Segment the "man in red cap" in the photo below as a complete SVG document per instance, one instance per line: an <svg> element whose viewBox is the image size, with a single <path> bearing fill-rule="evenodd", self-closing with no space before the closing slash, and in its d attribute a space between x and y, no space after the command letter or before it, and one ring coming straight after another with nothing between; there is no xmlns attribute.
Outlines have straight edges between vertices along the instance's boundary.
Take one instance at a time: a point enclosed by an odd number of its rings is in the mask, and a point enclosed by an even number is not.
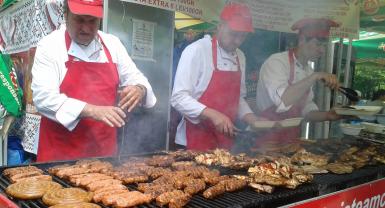
<svg viewBox="0 0 385 208"><path fill-rule="evenodd" d="M156 99L147 78L140 72L127 53L125 48L117 37L98 31L103 13L103 0L68 0L65 4L66 27L53 32L41 40L37 47L32 73L32 81L33 101L38 110L43 116L41 121L37 159L39 161L65 160L99 156L111 156L115 154L117 149L117 127L122 127L125 123L126 114L141 103L146 108L155 106ZM122 90L118 93L119 85Z"/></svg>
<svg viewBox="0 0 385 208"><path fill-rule="evenodd" d="M176 136L176 144L188 149L201 150L205 150L217 148L231 148L233 142L231 137L233 137L236 129L234 122L237 117L248 123L255 121L257 119L244 99L246 93L244 73L245 71L245 56L238 48L245 39L248 33L253 32L252 19L250 12L247 6L236 3L226 5L221 13L220 22L218 26L216 35L212 37L208 35L197 41L189 45L182 53L177 69L171 101L171 105L184 116L178 126Z"/></svg>
<svg viewBox="0 0 385 208"><path fill-rule="evenodd" d="M335 75L324 72L314 72L311 63L317 60L324 54L328 40L330 28L339 26L333 21L325 19L302 19L292 26L293 31L299 30L298 37L298 46L288 51L271 55L264 63L261 68L257 89L257 107L260 112L260 116L267 118L274 121L297 117L303 117L309 121L316 121L335 120L339 118L334 111L321 112L313 101L314 94L311 87L318 81L322 81L325 85L331 89L338 89L339 83ZM272 131L256 141L260 145L268 143L281 144L300 137L300 131L299 127L295 127Z"/></svg>

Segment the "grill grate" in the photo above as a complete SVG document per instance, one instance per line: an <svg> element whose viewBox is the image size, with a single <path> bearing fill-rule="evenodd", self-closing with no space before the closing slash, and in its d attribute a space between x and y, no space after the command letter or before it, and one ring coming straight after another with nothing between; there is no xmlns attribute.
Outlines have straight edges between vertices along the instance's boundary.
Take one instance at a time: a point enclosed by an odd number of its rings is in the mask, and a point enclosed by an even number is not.
<svg viewBox="0 0 385 208"><path fill-rule="evenodd" d="M364 183L384 176L385 172L385 165L381 166L370 166L359 170L355 170L352 174L338 175L332 174L316 175L313 182L314 183L302 185L293 190L282 188L278 188L271 194L262 194L255 192L252 188L247 188L237 192L227 193L212 200L205 199L202 195L195 195L185 207L188 208L249 208L269 208L281 206L292 203L319 196L319 194L324 194L343 189L352 186ZM10 199L22 208L48 208L41 200L18 200L10 197ZM48 174L46 170L50 167L64 163L72 163L70 162L58 162L54 163L35 164L35 165L43 170ZM4 191L10 183L8 179L1 174L0 179L0 191ZM235 171L222 168L218 168L224 174L245 174L247 171ZM65 187L72 187L67 182L53 175L53 180L61 184ZM153 201L151 204L136 206L139 208L159 208ZM137 190L137 185L126 185L131 190ZM107 208L109 207L99 204L102 208ZM2 172L6 167L1 167L0 172Z"/></svg>

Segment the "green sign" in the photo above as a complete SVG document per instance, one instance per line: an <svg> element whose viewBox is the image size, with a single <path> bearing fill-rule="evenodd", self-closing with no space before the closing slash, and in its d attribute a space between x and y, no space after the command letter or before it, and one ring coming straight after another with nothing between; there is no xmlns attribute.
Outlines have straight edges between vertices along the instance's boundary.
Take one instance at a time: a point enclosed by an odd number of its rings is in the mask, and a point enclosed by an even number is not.
<svg viewBox="0 0 385 208"><path fill-rule="evenodd" d="M0 9L2 10L6 8L14 3L18 1L19 0L0 0Z"/></svg>

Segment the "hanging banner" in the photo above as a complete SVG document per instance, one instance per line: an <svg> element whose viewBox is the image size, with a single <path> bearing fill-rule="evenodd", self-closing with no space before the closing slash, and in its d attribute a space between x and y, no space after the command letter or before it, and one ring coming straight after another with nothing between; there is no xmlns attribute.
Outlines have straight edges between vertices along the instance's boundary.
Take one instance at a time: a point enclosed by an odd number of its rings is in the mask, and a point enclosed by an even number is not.
<svg viewBox="0 0 385 208"><path fill-rule="evenodd" d="M52 4L52 0L24 0L16 3L4 11L0 12L0 45L4 52L2 53L10 54L25 51L32 47L35 47L39 40L57 28L64 20L62 13L62 0L55 0L54 4L57 5L53 10Z"/></svg>
<svg viewBox="0 0 385 208"><path fill-rule="evenodd" d="M221 9L222 9L226 2L222 0L120 0L123 1L149 6L167 10L180 12L196 18L204 20L207 22L214 22L218 21L218 18L220 14Z"/></svg>
<svg viewBox="0 0 385 208"><path fill-rule="evenodd" d="M343 37L358 38L359 30L359 15L360 9L359 4L359 0L306 0L292 0L288 1L276 0L194 0L122 0L125 1L140 4L173 11L177 11L203 20L212 23L218 22L220 13L225 4L229 2L239 2L247 4L252 11L254 27L260 29L283 32L292 32L291 27L295 22L303 18L327 18L338 22L341 26L331 31L332 37Z"/></svg>
<svg viewBox="0 0 385 208"><path fill-rule="evenodd" d="M331 36L334 37L358 38L359 32L359 12L360 14L359 0L306 0L308 1L298 0L283 1L281 0L237 0L236 1L248 4L252 12L254 27L267 30L283 32L292 32L291 27L295 22L303 18L325 18L333 20L340 24L339 28L332 29Z"/></svg>

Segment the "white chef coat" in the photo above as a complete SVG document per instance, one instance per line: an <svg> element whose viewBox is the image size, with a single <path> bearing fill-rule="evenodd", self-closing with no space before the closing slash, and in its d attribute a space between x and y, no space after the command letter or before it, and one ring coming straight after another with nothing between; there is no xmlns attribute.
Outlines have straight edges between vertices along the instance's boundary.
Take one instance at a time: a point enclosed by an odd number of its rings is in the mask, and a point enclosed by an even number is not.
<svg viewBox="0 0 385 208"><path fill-rule="evenodd" d="M208 34L201 39L189 45L182 53L178 66L175 78L174 86L171 98L171 105L183 115L183 117L195 124L199 123L200 121L198 117L206 107L206 106L198 101L199 99L207 88L212 76L214 68L212 53L212 39ZM246 96L245 77L245 55L238 49L232 53L228 53L217 44L217 63L218 69L225 71L237 71L238 67L236 57L239 56L240 67L242 75L238 113L238 118L243 118L244 114L253 113L244 98ZM186 145L186 124L183 118L177 128L175 143L182 145Z"/></svg>
<svg viewBox="0 0 385 208"><path fill-rule="evenodd" d="M277 53L270 56L263 64L260 71L258 84L257 85L257 89L256 102L258 111L261 112L266 109L272 106L278 106L276 110L277 113L285 112L289 110L293 105L287 106L283 103L281 98L286 89L288 88L289 84L288 82L290 77L290 65L288 55L288 51L285 52ZM314 71L311 66L309 62L306 66L302 66L302 65L294 56L294 65L295 71L294 76L293 83L295 83L310 76ZM314 94L312 89L310 89L308 97L306 99L306 103L302 112L303 117L309 112L318 110L317 105L313 101Z"/></svg>
<svg viewBox="0 0 385 208"><path fill-rule="evenodd" d="M61 124L69 130L73 130L79 121L79 116L86 104L86 102L68 97L64 93L60 93L60 86L66 74L67 70L65 64L68 60L68 54L74 56L74 60L89 62L107 63L108 61L99 38L93 41L87 46L80 45L72 41L67 55L65 40L65 27L61 27L61 29L57 30L46 36L38 43L32 70L32 82L31 86L33 93L33 101L39 113ZM125 48L118 38L112 35L97 31L111 54L112 60L116 65L119 76L119 86L123 86L140 84L146 87L147 91L146 101L143 106L149 108L154 106L156 102L156 98L150 85L147 79L138 69L135 64L129 56Z"/></svg>

